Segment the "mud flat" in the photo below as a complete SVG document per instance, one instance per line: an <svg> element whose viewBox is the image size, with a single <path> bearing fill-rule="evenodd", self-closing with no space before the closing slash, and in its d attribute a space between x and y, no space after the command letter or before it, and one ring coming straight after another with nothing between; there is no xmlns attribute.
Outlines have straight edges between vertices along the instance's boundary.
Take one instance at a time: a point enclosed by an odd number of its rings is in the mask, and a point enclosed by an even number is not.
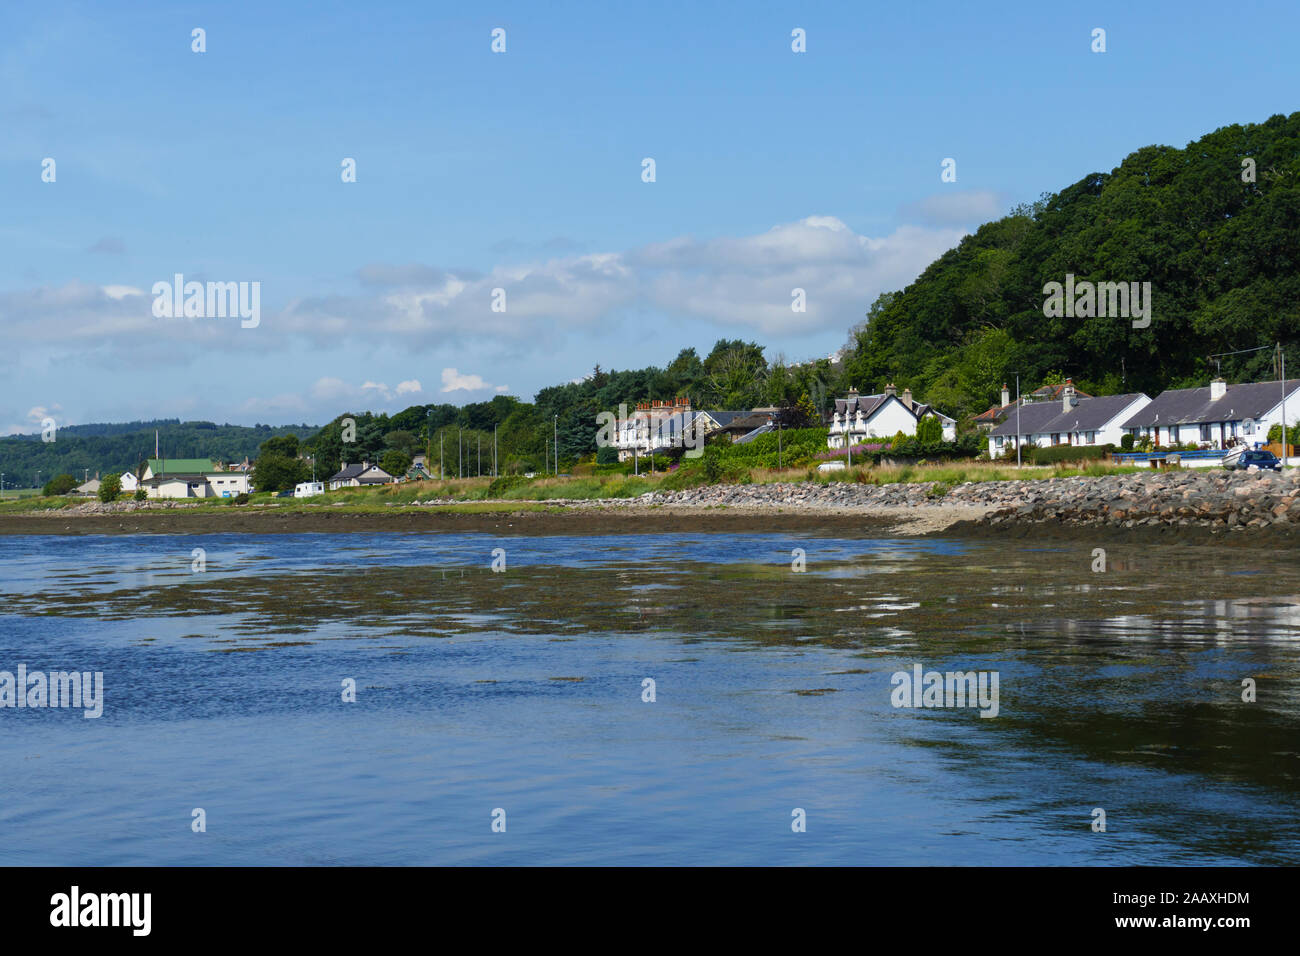
<svg viewBox="0 0 1300 956"><path fill-rule="evenodd" d="M1274 538L1300 543L1300 473L1190 471L968 483L952 486L933 482L878 485L852 482L723 485L623 499L474 502L431 500L380 510L323 505L291 510L269 505L210 507L154 502L87 503L70 509L0 515L0 534L283 533L346 532L485 532L499 534L591 534L756 531L820 533L850 536L968 535L1006 537L1054 535L1193 540Z"/></svg>

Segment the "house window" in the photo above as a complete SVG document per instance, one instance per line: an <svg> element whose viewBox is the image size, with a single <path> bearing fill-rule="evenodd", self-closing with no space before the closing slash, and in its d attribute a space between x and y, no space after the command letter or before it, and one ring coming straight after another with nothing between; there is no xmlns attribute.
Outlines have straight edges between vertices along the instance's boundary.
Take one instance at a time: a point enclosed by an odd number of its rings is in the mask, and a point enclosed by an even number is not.
<svg viewBox="0 0 1300 956"><path fill-rule="evenodd" d="M1169 440L1171 444L1179 442L1179 426L1169 426Z"/></svg>
<svg viewBox="0 0 1300 956"><path fill-rule="evenodd" d="M1060 444L1060 433L1055 433L1051 435L1051 444L1055 446Z"/></svg>
<svg viewBox="0 0 1300 956"><path fill-rule="evenodd" d="M1209 424L1200 424L1200 441L1204 442L1208 442L1212 440L1211 427Z"/></svg>
<svg viewBox="0 0 1300 956"><path fill-rule="evenodd" d="M1086 436L1087 440L1087 444L1096 444L1096 431L1088 431Z"/></svg>

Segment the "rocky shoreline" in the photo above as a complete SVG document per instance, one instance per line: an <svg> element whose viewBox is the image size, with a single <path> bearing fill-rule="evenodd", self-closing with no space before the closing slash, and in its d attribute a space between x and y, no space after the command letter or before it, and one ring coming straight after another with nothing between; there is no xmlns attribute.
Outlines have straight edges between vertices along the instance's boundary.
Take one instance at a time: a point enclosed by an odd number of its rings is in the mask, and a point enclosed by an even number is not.
<svg viewBox="0 0 1300 956"><path fill-rule="evenodd" d="M973 521L982 526L1046 524L1124 528L1151 526L1195 527L1214 532L1236 532L1276 527L1300 529L1300 471L1281 474L1265 471L1233 471L1204 469L1101 476L963 483L955 486L932 483L874 485L851 483L713 486L689 491L641 496L635 503L671 506L812 508L871 512L883 509L949 509L980 513Z"/></svg>
<svg viewBox="0 0 1300 956"><path fill-rule="evenodd" d="M629 531L834 529L838 532L911 535L945 533L1022 535L1074 529L1140 533L1151 528L1166 535L1253 537L1258 532L1300 537L1300 473L1177 470L1137 474L961 483L955 487L936 482L880 485L850 482L719 485L674 492L655 492L630 499L556 499L544 501L500 501L498 510L469 515L442 506L464 503L434 498L384 512L355 513L341 503L290 511L265 504L214 510L178 502L88 502L74 508L0 516L0 533L285 533L351 531L489 531L513 533L616 533Z"/></svg>

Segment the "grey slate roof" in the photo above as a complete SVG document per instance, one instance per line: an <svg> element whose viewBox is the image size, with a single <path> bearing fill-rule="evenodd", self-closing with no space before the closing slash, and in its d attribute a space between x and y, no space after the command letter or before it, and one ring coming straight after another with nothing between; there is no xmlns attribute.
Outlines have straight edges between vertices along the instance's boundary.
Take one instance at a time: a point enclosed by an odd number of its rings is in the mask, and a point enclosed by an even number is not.
<svg viewBox="0 0 1300 956"><path fill-rule="evenodd" d="M883 393L868 395L859 395L854 398L835 399L835 409L842 417L847 414L851 416L861 410L864 420L869 419L874 412L885 403L890 396Z"/></svg>
<svg viewBox="0 0 1300 956"><path fill-rule="evenodd" d="M1005 421L989 433L995 436L1008 436L1044 433L1062 433L1099 430L1103 428L1135 401L1142 397L1142 393L1128 393L1124 394L1080 399L1068 412L1063 411L1061 402L1047 402L1026 404L1020 410L1020 429L1016 429L1016 413L1014 408L1008 415Z"/></svg>
<svg viewBox="0 0 1300 956"><path fill-rule="evenodd" d="M357 478L367 469L363 464L352 464L344 467L337 473L330 477L329 481L347 480Z"/></svg>
<svg viewBox="0 0 1300 956"><path fill-rule="evenodd" d="M1130 428L1184 424L1241 421L1247 418L1259 419L1282 402L1283 383L1272 382L1229 384L1223 397L1211 401L1209 387L1170 390L1163 393L1123 423L1123 427ZM1288 396L1300 387L1300 380L1288 380L1284 386Z"/></svg>
<svg viewBox="0 0 1300 956"><path fill-rule="evenodd" d="M1047 430L1043 427L1061 414L1061 403L1028 403L1021 406L1018 412L1013 407L1004 421L989 433L995 436L1013 436L1017 434L1026 435L1045 432Z"/></svg>
<svg viewBox="0 0 1300 956"><path fill-rule="evenodd" d="M735 439L733 444L744 444L749 442L760 435L776 430L776 426L769 421Z"/></svg>

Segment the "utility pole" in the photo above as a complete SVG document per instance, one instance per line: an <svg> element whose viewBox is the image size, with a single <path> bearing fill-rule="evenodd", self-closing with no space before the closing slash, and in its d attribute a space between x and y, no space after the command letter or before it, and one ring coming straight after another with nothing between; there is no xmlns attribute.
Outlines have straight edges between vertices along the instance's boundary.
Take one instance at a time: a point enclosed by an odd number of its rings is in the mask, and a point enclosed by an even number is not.
<svg viewBox="0 0 1300 956"><path fill-rule="evenodd" d="M462 428L458 425L458 478L463 478L463 453Z"/></svg>
<svg viewBox="0 0 1300 956"><path fill-rule="evenodd" d="M444 433L440 430L439 439L440 437L440 457L439 478L441 481L445 481L444 455Z"/></svg>
<svg viewBox="0 0 1300 956"><path fill-rule="evenodd" d="M493 469L492 473L494 478L498 476L498 453L497 436L498 424L494 423L493 457Z"/></svg>
<svg viewBox="0 0 1300 956"><path fill-rule="evenodd" d="M481 432L477 437L477 477L481 477Z"/></svg>
<svg viewBox="0 0 1300 956"><path fill-rule="evenodd" d="M1282 396L1281 413L1282 435L1281 434L1282 468L1286 468L1288 455L1288 440L1286 412L1285 404L1287 395L1285 372L1285 357L1281 342L1278 342L1278 347Z"/></svg>
<svg viewBox="0 0 1300 956"><path fill-rule="evenodd" d="M1016 379L1016 429L1017 433L1015 437L1017 454L1017 468L1021 467L1021 446L1020 423L1020 409L1021 403L1020 398L1019 377L1017 372Z"/></svg>
<svg viewBox="0 0 1300 956"><path fill-rule="evenodd" d="M782 442L781 435L782 429L781 422L778 421L778 470L780 470L782 466Z"/></svg>
<svg viewBox="0 0 1300 956"><path fill-rule="evenodd" d="M554 417L553 426L554 430L553 434L554 438L555 460L555 474L557 478L559 476L558 465L558 413Z"/></svg>

